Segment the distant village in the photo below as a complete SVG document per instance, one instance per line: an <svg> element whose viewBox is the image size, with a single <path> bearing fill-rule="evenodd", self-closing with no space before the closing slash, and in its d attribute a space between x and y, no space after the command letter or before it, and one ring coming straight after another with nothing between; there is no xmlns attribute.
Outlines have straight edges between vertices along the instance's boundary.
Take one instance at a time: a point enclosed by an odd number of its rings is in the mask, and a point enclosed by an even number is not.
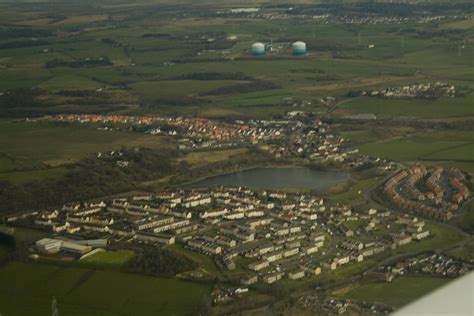
<svg viewBox="0 0 474 316"><path fill-rule="evenodd" d="M450 97L454 97L458 96L458 92L455 86L451 84L444 82L435 82L433 83L423 83L403 86L391 88L387 88L379 90L363 91L360 92L361 95L365 95L373 97L377 97L390 98L396 99L397 98L401 99L406 98L429 98Z"/></svg>
<svg viewBox="0 0 474 316"><path fill-rule="evenodd" d="M384 159L360 155L357 150L350 149L346 140L335 132L330 125L317 118L311 117L311 113L303 111L289 111L284 119L275 120L256 120L225 122L203 118L147 116L143 117L116 115L77 114L50 116L29 120L33 122L41 121L89 124L102 124L107 126L97 127L105 131L114 129L123 124L128 129L135 128L142 132L154 135L164 135L175 137L177 142L177 149L187 151L209 149L209 150L243 146L256 146L260 149L270 152L276 159L297 157L302 159L306 162L325 163L329 162L338 163L343 163L349 167L360 167L366 165L376 166L385 171L396 169L396 164Z"/></svg>
<svg viewBox="0 0 474 316"><path fill-rule="evenodd" d="M467 15L460 14L426 15L407 16L393 15L360 15L354 14L350 15L320 14L307 14L296 8L290 7L284 12L274 12L256 7L250 7L246 8L238 8L227 10L216 11L216 15L221 16L258 19L277 20L298 18L304 20L311 20L325 24L363 25L390 24L402 24L411 23L422 24L438 22L445 20L462 20L471 18Z"/></svg>

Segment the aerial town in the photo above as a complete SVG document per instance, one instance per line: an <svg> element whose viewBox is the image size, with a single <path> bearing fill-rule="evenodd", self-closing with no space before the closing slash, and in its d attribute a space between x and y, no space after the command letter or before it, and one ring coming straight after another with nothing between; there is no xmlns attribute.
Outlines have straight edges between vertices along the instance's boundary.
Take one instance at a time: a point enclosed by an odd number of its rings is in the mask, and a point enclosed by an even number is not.
<svg viewBox="0 0 474 316"><path fill-rule="evenodd" d="M63 122L85 124L92 124L97 123L104 124L97 128L103 131L109 131L117 129L139 129L136 131L156 135L166 135L176 138L177 150L188 151L206 149L218 149L242 146L256 146L260 149L269 152L277 159L296 157L308 162L325 163L329 162L343 164L351 168L355 168L367 165L374 165L385 171L396 170L397 164L390 160L358 154L358 151L349 148L346 140L335 132L330 124L324 122L305 111L289 111L283 120L257 120L225 122L203 118L149 116L141 117L118 115L109 116L97 115L67 115L49 116L28 120L28 122Z"/></svg>
<svg viewBox="0 0 474 316"><path fill-rule="evenodd" d="M436 314L427 309L434 306L439 315L450 315L464 307L467 312L455 316L474 316L471 291L459 291L455 301L444 295L459 284L474 282L474 5L472 0L344 0L310 1L116 0L62 1L0 0L0 285L0 316L18 315L183 316L403 315Z"/></svg>
<svg viewBox="0 0 474 316"><path fill-rule="evenodd" d="M240 265L240 283L247 286L257 282L272 284L284 278L295 280L314 276L365 260L375 255L414 243L418 243L430 237L430 231L423 220L419 220L415 217L372 208L360 213L353 212L351 205L327 205L321 197L305 194L265 191L260 192L244 188L222 188L168 191L153 195L137 195L130 198L121 198L93 203L64 205L60 210L36 211L8 217L7 223L38 228L55 233L65 233L66 237L40 239L36 243L36 252L42 254L66 256L82 259L98 251L102 251L110 244L119 244L126 248L131 244L144 243L164 246L182 243L188 249L211 257L221 269L233 271Z"/></svg>

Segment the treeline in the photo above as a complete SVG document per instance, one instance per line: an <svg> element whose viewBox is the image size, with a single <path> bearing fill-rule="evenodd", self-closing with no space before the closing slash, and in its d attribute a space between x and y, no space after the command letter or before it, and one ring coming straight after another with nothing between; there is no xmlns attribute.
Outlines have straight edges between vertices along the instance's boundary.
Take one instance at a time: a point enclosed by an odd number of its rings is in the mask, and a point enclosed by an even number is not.
<svg viewBox="0 0 474 316"><path fill-rule="evenodd" d="M180 273L196 269L197 267L196 263L186 257L177 255L170 251L165 249L153 247L144 247L140 250L136 250L136 255L130 260L124 268L127 271L152 275L163 276L173 276Z"/></svg>
<svg viewBox="0 0 474 316"><path fill-rule="evenodd" d="M16 41L12 41L3 43L0 43L0 49L20 48L25 47L39 46L48 45L49 43L48 41L44 40L20 40Z"/></svg>
<svg viewBox="0 0 474 316"><path fill-rule="evenodd" d="M140 107L152 109L150 108L160 107L161 105L184 106L198 106L208 104L211 102L206 99L193 96L187 96L181 97L177 96L175 97L164 97L151 99L142 99L140 102Z"/></svg>
<svg viewBox="0 0 474 316"><path fill-rule="evenodd" d="M261 91L279 89L281 88L281 85L270 81L262 80L257 80L252 82L220 87L216 89L200 94L203 95L221 95L241 93L247 93Z"/></svg>
<svg viewBox="0 0 474 316"><path fill-rule="evenodd" d="M59 206L72 201L81 201L112 194L133 190L137 182L149 180L164 176L172 170L171 159L176 155L173 151L163 150L158 151L142 148L122 150L120 156L89 157L81 161L63 177L59 179L45 179L33 181L22 185L15 185L6 181L0 181L0 212L8 213L25 210ZM123 167L117 161L127 161L129 166Z"/></svg>
<svg viewBox="0 0 474 316"><path fill-rule="evenodd" d="M13 236L6 234L0 232L0 266L1 266L12 260L20 261L24 261L28 260L28 246L23 242L18 242Z"/></svg>
<svg viewBox="0 0 474 316"><path fill-rule="evenodd" d="M470 234L474 234L474 203L472 202L468 205L467 206L463 216L461 217L459 225L460 225L462 229L470 233ZM470 176L468 180L472 180L470 178Z"/></svg>
<svg viewBox="0 0 474 316"><path fill-rule="evenodd" d="M53 35L53 32L51 30L35 28L12 28L8 29L0 30L0 40L15 39L21 38L24 37L48 37Z"/></svg>
<svg viewBox="0 0 474 316"><path fill-rule="evenodd" d="M430 39L435 38L453 41L464 41L467 36L468 32L466 30L460 29L440 29L442 30L434 29L425 29L418 31L414 32L415 37L419 39Z"/></svg>
<svg viewBox="0 0 474 316"><path fill-rule="evenodd" d="M65 67L76 68L89 67L106 66L110 66L114 64L109 60L110 59L106 56L103 57L79 60L77 61L66 61L62 59L54 59L47 62L46 61L45 67L48 68Z"/></svg>
<svg viewBox="0 0 474 316"><path fill-rule="evenodd" d="M167 38L172 37L172 35L167 33L146 33L142 35L142 38Z"/></svg>
<svg viewBox="0 0 474 316"><path fill-rule="evenodd" d="M195 73L183 74L177 76L169 78L168 80L199 80L203 81L212 80L243 80L241 81L253 80L254 78L245 74L241 72L193 72Z"/></svg>
<svg viewBox="0 0 474 316"><path fill-rule="evenodd" d="M112 46L113 47L122 47L122 43L121 43L109 38L103 38L102 41L104 43Z"/></svg>
<svg viewBox="0 0 474 316"><path fill-rule="evenodd" d="M57 92L56 91L56 95L68 97L93 97L98 96L98 95L97 91L93 90L61 90Z"/></svg>
<svg viewBox="0 0 474 316"><path fill-rule="evenodd" d="M42 90L38 89L28 89L23 88L9 91L0 96L0 109L8 108L29 107L38 106L42 106L42 104L38 98L43 92Z"/></svg>
<svg viewBox="0 0 474 316"><path fill-rule="evenodd" d="M86 96L95 92L88 92L82 90L75 92L71 90L65 90L58 92L58 95L81 98L74 100L66 100L61 104L72 104L68 107L56 107L56 104L44 100L43 96L47 95L44 90L38 89L22 89L9 90L0 96L0 117L8 117L12 118L27 117L35 117L47 115L62 114L76 114L87 113L102 114L127 108L124 106L118 106L114 104L114 100L100 95L92 96Z"/></svg>

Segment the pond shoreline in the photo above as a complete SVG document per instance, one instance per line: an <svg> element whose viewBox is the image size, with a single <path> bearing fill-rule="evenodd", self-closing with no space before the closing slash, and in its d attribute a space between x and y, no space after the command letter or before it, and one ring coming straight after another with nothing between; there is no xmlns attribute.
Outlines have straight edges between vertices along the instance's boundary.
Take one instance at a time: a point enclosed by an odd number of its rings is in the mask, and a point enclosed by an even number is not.
<svg viewBox="0 0 474 316"><path fill-rule="evenodd" d="M274 165L270 164L271 165L255 166L212 175L194 180L186 184L185 187L190 188L198 188L226 186L231 187L235 187L240 186L252 188L259 190L266 190L270 189L287 191L292 190L325 192L332 189L335 186L340 186L346 184L351 178L351 174L347 172L335 169L324 168L315 168L311 166L299 164L286 164L282 165L278 164ZM227 183L211 183L207 184L205 183L214 180L226 182L224 178L239 177L247 177L249 182L262 181L257 177L260 172L264 178L271 176L278 178L279 177L283 179L277 182L289 181L290 183L275 187L269 182L267 184L259 182L255 185L243 183L237 183L233 184ZM321 179L321 176L325 176L329 173L333 173L339 179L329 178L325 178ZM283 174L278 173L274 175L271 174L272 170L277 171L282 170ZM333 182L326 186L319 181ZM301 170L304 170L309 175L301 174ZM289 169L286 175L285 175L285 169ZM245 179L238 180L245 182ZM285 181L282 177L286 176ZM252 172L257 174L248 174ZM203 183L202 187L199 183Z"/></svg>

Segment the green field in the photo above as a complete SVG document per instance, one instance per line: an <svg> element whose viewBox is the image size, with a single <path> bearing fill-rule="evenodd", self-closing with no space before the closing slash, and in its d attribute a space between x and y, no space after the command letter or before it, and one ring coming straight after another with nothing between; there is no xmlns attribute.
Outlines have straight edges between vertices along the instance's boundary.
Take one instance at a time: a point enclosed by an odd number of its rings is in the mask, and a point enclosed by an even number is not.
<svg viewBox="0 0 474 316"><path fill-rule="evenodd" d="M51 304L52 296L56 297L60 314L67 315L196 315L201 302L209 297L211 286L172 279L148 277L117 272L96 271L86 269L58 267L50 265L11 263L0 270L0 306L2 314L9 315L51 315ZM185 296L186 302L182 303Z"/></svg>
<svg viewBox="0 0 474 316"><path fill-rule="evenodd" d="M99 252L85 258L80 261L82 263L93 266L104 267L121 267L133 258L134 254L132 251L124 250L118 250L120 251L115 251Z"/></svg>
<svg viewBox="0 0 474 316"><path fill-rule="evenodd" d="M197 152L193 152L189 153L184 157L179 159L179 161L185 161L192 166L198 166L221 161L227 160L233 156L245 154L249 150L245 148L238 148L237 149L221 150L213 151Z"/></svg>
<svg viewBox="0 0 474 316"><path fill-rule="evenodd" d="M344 291L338 291L334 293L336 296L359 301L368 301L381 303L397 307L402 306L421 297L426 294L448 283L451 280L446 278L422 277L413 277L403 276L397 278L390 283L379 281L364 281L350 288L348 292Z"/></svg>
<svg viewBox="0 0 474 316"><path fill-rule="evenodd" d="M339 110L345 115L364 113L373 113L379 118L399 117L408 118L442 118L459 117L474 116L474 107L472 107L474 100L474 95L470 94L469 96L456 98L442 98L435 100L425 100L421 99L409 100L398 100L369 97L358 98L340 105Z"/></svg>
<svg viewBox="0 0 474 316"><path fill-rule="evenodd" d="M470 261L474 259L474 242L470 241L464 245L447 251L444 253L456 259L466 261Z"/></svg>
<svg viewBox="0 0 474 316"><path fill-rule="evenodd" d="M413 138L404 138L378 142L370 143L359 146L360 153L391 159L398 161L410 161L423 160L424 157L428 157L434 153L443 151L447 152L453 149L462 146L468 145L468 142L462 141L434 140L423 138L411 137Z"/></svg>
<svg viewBox="0 0 474 316"><path fill-rule="evenodd" d="M348 184L347 187L342 189L341 192L337 192L328 196L331 200L338 201L344 201L348 203L353 203L353 204L364 201L364 194L367 190L376 185L379 180L376 176L371 178L366 178L358 180L355 180Z"/></svg>
<svg viewBox="0 0 474 316"><path fill-rule="evenodd" d="M389 23L352 25L336 24L296 18L273 19L215 16L215 10L228 10L231 5L239 2L187 4L175 3L173 8L150 0L133 5L112 3L102 4L92 8L90 2L73 5L65 4L54 6L57 16L43 15L51 8L43 4L32 6L17 6L13 3L3 5L0 17L6 24L4 33L0 34L0 45L6 45L0 52L0 69L7 75L0 77L0 91L21 88L40 87L46 100L58 101L55 93L62 90L90 90L103 89L103 98L113 105L129 104L128 113L201 113L225 111L238 116L262 117L281 114L290 109L284 102L287 97L312 98L323 95L343 96L347 91L398 85L413 82L445 79L460 85L472 87L473 46L467 44L459 53L458 44L473 34L470 19L455 21L449 19L431 24L420 24L409 22L399 25ZM434 118L470 116L474 114L471 105L473 94L465 98L427 100L382 100L371 98L360 98L341 105L338 110L346 114L372 112L383 118L393 116ZM281 85L280 89L250 93L234 93L217 97L204 97L205 101L200 105L182 102L185 97L194 96L222 86L231 86L242 81L230 80L194 80L173 78L177 76L203 72L212 73L231 73L240 72L254 79L269 80ZM48 62L59 59L65 62L77 62L106 56L110 64L75 67L65 64L55 67L47 67ZM250 46L254 41L273 42L275 50L260 58L250 57ZM291 43L294 39L307 42L309 54L301 58L291 58ZM88 99L80 106L66 97L68 110L103 109L102 105ZM44 32L33 36L15 34L16 29L39 30ZM285 13L287 9L265 6L268 12L278 14ZM137 104L143 101L149 104L146 108ZM368 44L376 45L369 50Z"/></svg>
<svg viewBox="0 0 474 316"><path fill-rule="evenodd" d="M474 135L471 131L454 130L422 132L418 132L415 130L408 135L402 136L397 136L386 139L375 141L365 138L365 143L357 146L361 153L371 155L387 158L400 161L413 161L417 160L438 161L470 162L474 161L473 140ZM347 137L351 140L358 141L357 134L351 138L351 133Z"/></svg>
<svg viewBox="0 0 474 316"><path fill-rule="evenodd" d="M463 235L455 229L446 225L439 224L431 222L425 224L425 229L430 231L430 237L427 238L418 242L413 242L409 244L402 247L398 247L394 252L398 254L401 253L407 253L429 251L439 251L461 242L466 238Z"/></svg>
<svg viewBox="0 0 474 316"><path fill-rule="evenodd" d="M68 172L66 168L54 168L71 164L96 152L104 152L112 150L117 150L123 147L129 148L136 146L142 146L152 148L162 148L168 144L165 137L153 136L145 134L117 131L102 131L93 126L69 125L62 125L50 123L34 123L1 121L0 126L0 142L2 146L0 150L0 179L14 179L20 182L45 176L56 177Z"/></svg>
<svg viewBox="0 0 474 316"><path fill-rule="evenodd" d="M212 275L220 278L221 274L213 259L210 257L203 254L192 251L184 248L184 246L179 244L175 244L167 247L167 249L174 252L179 255L182 255L190 259L196 263L201 267L207 272L212 274Z"/></svg>

